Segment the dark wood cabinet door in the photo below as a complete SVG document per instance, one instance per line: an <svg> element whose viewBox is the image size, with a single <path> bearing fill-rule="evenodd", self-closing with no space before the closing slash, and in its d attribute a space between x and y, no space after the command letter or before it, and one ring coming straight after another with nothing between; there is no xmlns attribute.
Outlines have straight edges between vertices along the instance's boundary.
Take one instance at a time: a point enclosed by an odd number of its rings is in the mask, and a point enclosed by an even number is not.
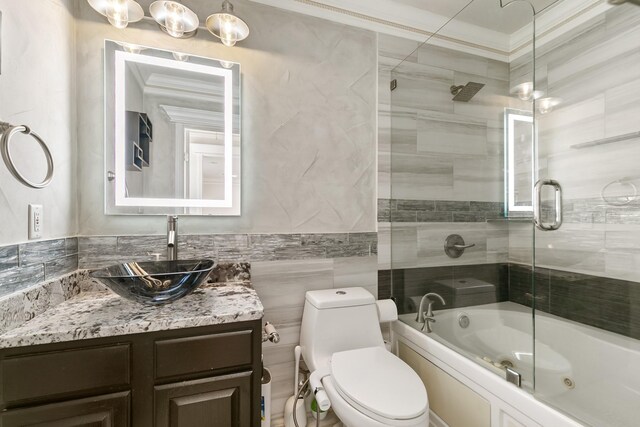
<svg viewBox="0 0 640 427"><path fill-rule="evenodd" d="M0 425L6 427L128 427L130 423L130 392L125 392L44 405L21 409L10 410L2 414Z"/></svg>
<svg viewBox="0 0 640 427"><path fill-rule="evenodd" d="M156 420L155 427L250 427L251 421L251 383L252 371L249 372L177 383L155 387Z"/></svg>

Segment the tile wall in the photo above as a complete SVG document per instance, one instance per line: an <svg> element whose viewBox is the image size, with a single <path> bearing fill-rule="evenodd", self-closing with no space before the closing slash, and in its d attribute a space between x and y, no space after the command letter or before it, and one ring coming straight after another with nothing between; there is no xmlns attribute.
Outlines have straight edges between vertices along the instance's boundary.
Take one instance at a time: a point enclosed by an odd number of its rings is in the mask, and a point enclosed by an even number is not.
<svg viewBox="0 0 640 427"><path fill-rule="evenodd" d="M47 240L0 247L0 298L47 280L62 276L78 269L78 238L63 238L61 239Z"/></svg>
<svg viewBox="0 0 640 427"><path fill-rule="evenodd" d="M503 217L503 153L502 124L504 106L517 107L520 102L509 96L509 66L505 63L431 45L420 46L418 42L379 34L379 95L378 188L379 268L383 270L393 268L431 267L503 262L508 257L508 227L504 221L488 221ZM474 81L487 85L468 103L453 102L449 86ZM444 253L444 241L449 234L461 234L466 242L477 245L456 260L449 258ZM399 83L392 96L389 86L391 78Z"/></svg>
<svg viewBox="0 0 640 427"><path fill-rule="evenodd" d="M563 188L564 224L560 230L550 233L536 232L536 265L601 277L607 277L634 282L640 281L640 198L636 195L640 182L638 163L640 156L640 126L637 119L640 115L640 8L628 5L611 8L574 29L537 48L536 67L537 89L545 90L546 96L560 97L563 103L549 114L538 115L540 176L558 180ZM527 225L512 223L509 236L510 262L531 263L531 234ZM511 78L516 80L528 75L531 65L525 59L511 63ZM613 138L615 142L597 144L606 138Z"/></svg>

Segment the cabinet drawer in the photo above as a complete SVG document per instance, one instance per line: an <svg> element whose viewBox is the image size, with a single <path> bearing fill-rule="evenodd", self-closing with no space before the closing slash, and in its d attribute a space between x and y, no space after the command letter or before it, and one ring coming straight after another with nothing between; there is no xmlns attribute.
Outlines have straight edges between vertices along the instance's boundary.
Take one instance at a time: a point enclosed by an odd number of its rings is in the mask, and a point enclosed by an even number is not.
<svg viewBox="0 0 640 427"><path fill-rule="evenodd" d="M188 381L160 386L156 386L154 390L155 402L155 427L249 427L251 423L251 380L253 373L249 371L225 376Z"/></svg>
<svg viewBox="0 0 640 427"><path fill-rule="evenodd" d="M252 361L252 330L225 333L157 341L155 345L156 357L156 378L164 378L201 373L206 373L219 369L250 365Z"/></svg>
<svg viewBox="0 0 640 427"><path fill-rule="evenodd" d="M2 380L2 401L7 404L24 401L50 400L59 396L91 391L93 393L111 388L130 385L130 352L128 343L120 345L31 354L2 359L0 365Z"/></svg>
<svg viewBox="0 0 640 427"><path fill-rule="evenodd" d="M86 426L97 427L128 427L130 416L130 392L122 392L108 395L81 399L8 411L1 414L1 426L6 427L42 426L53 427Z"/></svg>

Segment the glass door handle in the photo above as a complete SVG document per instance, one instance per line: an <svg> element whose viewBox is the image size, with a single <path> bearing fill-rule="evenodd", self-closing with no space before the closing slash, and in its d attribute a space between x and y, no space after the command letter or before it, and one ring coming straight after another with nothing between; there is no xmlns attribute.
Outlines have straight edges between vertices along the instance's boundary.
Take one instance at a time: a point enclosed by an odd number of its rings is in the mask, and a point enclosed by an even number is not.
<svg viewBox="0 0 640 427"><path fill-rule="evenodd" d="M562 210L562 188L558 181L548 179L540 180L535 184L533 202L534 222L537 228L544 231L551 231L559 229L562 224L563 219ZM555 194L555 213L554 222L547 225L542 222L541 205L541 195L543 186L550 186L554 188Z"/></svg>

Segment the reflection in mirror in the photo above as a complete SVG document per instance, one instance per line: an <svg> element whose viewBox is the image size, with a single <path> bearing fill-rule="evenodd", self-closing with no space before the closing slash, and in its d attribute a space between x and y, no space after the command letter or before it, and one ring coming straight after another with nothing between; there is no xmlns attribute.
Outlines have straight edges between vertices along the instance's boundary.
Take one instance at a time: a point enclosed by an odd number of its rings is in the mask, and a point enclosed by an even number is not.
<svg viewBox="0 0 640 427"><path fill-rule="evenodd" d="M532 191L536 178L536 165L534 160L536 156L533 134L533 118L531 112L511 109L505 109L504 127L505 131L505 158L506 162L505 173L505 197L506 203L505 210L507 214L513 216L514 213L522 215L532 212Z"/></svg>
<svg viewBox="0 0 640 427"><path fill-rule="evenodd" d="M240 145L239 64L150 48L131 49L107 40L105 47L106 117L106 165L113 179L106 182L107 214L159 214L240 215Z"/></svg>

